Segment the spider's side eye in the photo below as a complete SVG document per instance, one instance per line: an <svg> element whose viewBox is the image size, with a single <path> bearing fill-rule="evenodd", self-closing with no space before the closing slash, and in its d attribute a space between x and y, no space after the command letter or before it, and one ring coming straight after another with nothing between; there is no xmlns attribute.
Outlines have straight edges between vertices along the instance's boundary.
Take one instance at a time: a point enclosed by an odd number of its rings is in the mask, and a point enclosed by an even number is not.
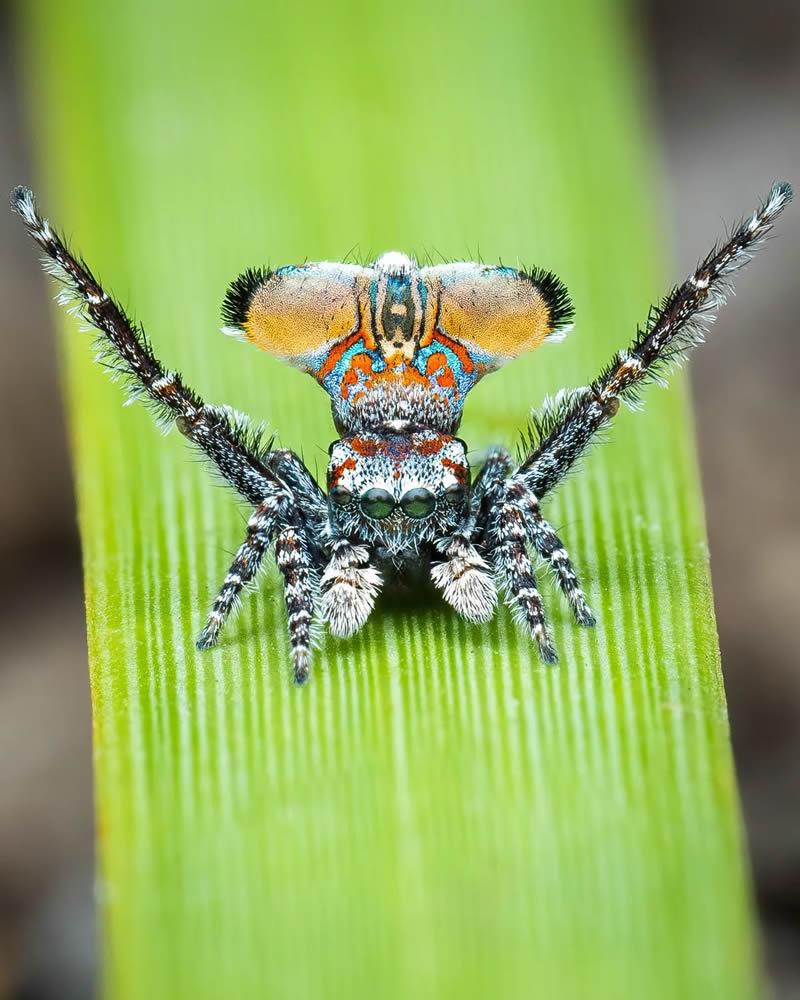
<svg viewBox="0 0 800 1000"><path fill-rule="evenodd" d="M364 514L373 519L383 519L390 515L394 509L395 505L394 497L386 490L379 488L373 488L365 492L361 497L361 508Z"/></svg>
<svg viewBox="0 0 800 1000"><path fill-rule="evenodd" d="M348 505L352 499L352 495L350 491L343 487L339 486L334 486L330 491L329 495L332 502L337 506L342 507Z"/></svg>
<svg viewBox="0 0 800 1000"><path fill-rule="evenodd" d="M466 491L464 487L458 484L454 484L447 488L445 492L445 496L447 503L453 506L457 506L463 503L466 495Z"/></svg>
<svg viewBox="0 0 800 1000"><path fill-rule="evenodd" d="M403 511L408 517L416 519L422 519L427 517L434 511L436 504L436 500L434 495L428 490L424 488L415 488L406 492L402 497L400 501L400 505Z"/></svg>

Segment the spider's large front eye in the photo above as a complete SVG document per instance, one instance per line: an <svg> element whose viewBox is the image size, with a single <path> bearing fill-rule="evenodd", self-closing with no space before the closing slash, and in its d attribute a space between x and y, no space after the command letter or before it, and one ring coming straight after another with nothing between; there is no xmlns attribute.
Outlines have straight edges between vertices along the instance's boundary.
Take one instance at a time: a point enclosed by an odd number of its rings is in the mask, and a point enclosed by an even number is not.
<svg viewBox="0 0 800 1000"><path fill-rule="evenodd" d="M404 513L409 517L415 519L422 519L427 517L434 511L436 504L436 498L430 491L424 488L415 488L406 492L402 497L400 501L400 505Z"/></svg>
<svg viewBox="0 0 800 1000"><path fill-rule="evenodd" d="M350 503L352 499L352 495L350 491L341 486L334 486L330 491L329 495L332 502L337 506L343 507Z"/></svg>
<svg viewBox="0 0 800 1000"><path fill-rule="evenodd" d="M373 519L383 519L390 515L394 509L395 505L394 497L388 491L378 488L373 488L365 492L361 497L361 508L364 514Z"/></svg>
<svg viewBox="0 0 800 1000"><path fill-rule="evenodd" d="M454 484L447 488L445 492L445 496L447 503L453 506L461 505L464 501L466 495L466 491L464 487L458 484Z"/></svg>

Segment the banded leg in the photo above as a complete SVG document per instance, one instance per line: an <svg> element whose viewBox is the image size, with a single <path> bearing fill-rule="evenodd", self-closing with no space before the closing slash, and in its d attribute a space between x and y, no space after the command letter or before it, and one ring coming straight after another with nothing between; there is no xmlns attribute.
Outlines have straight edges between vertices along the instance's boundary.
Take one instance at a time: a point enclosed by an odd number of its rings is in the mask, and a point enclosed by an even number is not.
<svg viewBox="0 0 800 1000"><path fill-rule="evenodd" d="M516 506L523 510L527 536L539 555L548 562L553 571L556 582L567 600L577 623L588 627L596 625L596 619L585 599L585 595L579 585L578 579L563 543L550 524L542 517L537 497L520 481L510 480L506 486L505 497Z"/></svg>
<svg viewBox="0 0 800 1000"><path fill-rule="evenodd" d="M343 638L350 637L363 626L370 614L383 581L379 571L369 564L370 552L366 546L353 544L346 539L340 538L333 543L331 558L323 574L321 581L323 615L333 635Z"/></svg>
<svg viewBox="0 0 800 1000"><path fill-rule="evenodd" d="M277 478L264 461L270 443L264 441L261 429L227 407L207 404L184 382L178 372L166 369L155 355L143 329L131 321L123 309L103 288L84 261L72 254L50 224L37 213L32 193L21 186L12 193L12 207L20 215L27 230L46 255L45 268L64 284L57 301L65 305L72 303L83 318L100 332L97 359L116 377L124 378L130 398L143 398L163 423L175 423L179 431L207 455L227 481L254 506L262 502L270 485L275 486Z"/></svg>
<svg viewBox="0 0 800 1000"><path fill-rule="evenodd" d="M536 550L552 567L556 581L567 600L577 623L589 627L596 625L596 619L588 604L563 543L550 524L541 515L537 509L533 514L528 525L531 541Z"/></svg>
<svg viewBox="0 0 800 1000"><path fill-rule="evenodd" d="M441 590L443 598L465 619L474 623L488 622L494 616L497 600L497 595L491 567L479 554L465 533L459 533L445 540L438 546L446 561L431 566L431 580Z"/></svg>
<svg viewBox="0 0 800 1000"><path fill-rule="evenodd" d="M663 383L665 376L684 359L687 352L703 341L706 329L731 289L731 279L736 271L750 261L754 252L763 247L776 219L793 198L790 184L778 183L751 216L736 226L724 242L715 246L686 280L674 288L650 314L628 349L619 351L600 375L588 386L559 394L546 402L539 414L533 418L528 438L528 455L512 476L513 481L524 482L540 501L561 482L590 444L617 413L621 399L634 409L640 405L640 391L649 381Z"/></svg>
<svg viewBox="0 0 800 1000"><path fill-rule="evenodd" d="M288 500L288 494L279 494L260 505L253 512L248 522L248 535L238 550L196 643L198 649L207 649L217 644L220 632L231 612L240 605L240 592L255 576L266 553L275 524L278 508L281 500Z"/></svg>
<svg viewBox="0 0 800 1000"><path fill-rule="evenodd" d="M495 566L504 576L507 586L512 610L516 619L527 626L536 644L540 659L547 664L556 664L558 659L548 628L543 605L526 547L526 529L521 511L511 503L504 503L497 513L492 533L494 541L492 556Z"/></svg>
<svg viewBox="0 0 800 1000"><path fill-rule="evenodd" d="M486 515L487 510L510 473L513 465L511 457L505 448L491 448L472 485L470 504L471 520L470 524L473 525Z"/></svg>
<svg viewBox="0 0 800 1000"><path fill-rule="evenodd" d="M275 544L275 554L277 565L284 578L284 591L287 614L291 656L295 683L299 685L307 681L310 668L312 636L311 631L316 600L317 580L304 532L297 526L284 528L277 537Z"/></svg>

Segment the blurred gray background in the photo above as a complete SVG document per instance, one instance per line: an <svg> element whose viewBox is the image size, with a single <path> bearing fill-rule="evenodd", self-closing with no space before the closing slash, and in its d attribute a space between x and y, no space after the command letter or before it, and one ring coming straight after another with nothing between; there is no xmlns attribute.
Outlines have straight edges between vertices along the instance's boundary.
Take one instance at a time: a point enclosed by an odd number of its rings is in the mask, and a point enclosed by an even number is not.
<svg viewBox="0 0 800 1000"><path fill-rule="evenodd" d="M79 553L47 285L9 212L0 211L0 398L3 415L0 425L0 659L0 1000L67 1000L91 997L94 981L90 717ZM800 612L800 468L797 439L800 426L800 351L797 346L800 311L800 208L798 204L782 222L776 248L737 283L741 295L724 316L724 336L716 336L691 359L692 374L725 679L771 987L778 999L800 998L800 640L795 616ZM644 0L630 11L642 44L663 174L652 179L664 230L653 237L672 246L672 276L684 275L722 226L747 210L774 179L787 178L800 188L800 4L795 0L705 0ZM0 0L0 192L35 176L22 111L11 5Z"/></svg>

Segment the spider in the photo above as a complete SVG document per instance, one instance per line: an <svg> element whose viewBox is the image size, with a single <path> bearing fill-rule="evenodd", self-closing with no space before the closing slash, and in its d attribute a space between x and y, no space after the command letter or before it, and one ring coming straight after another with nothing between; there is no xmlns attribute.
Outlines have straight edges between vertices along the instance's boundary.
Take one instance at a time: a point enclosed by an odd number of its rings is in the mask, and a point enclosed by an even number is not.
<svg viewBox="0 0 800 1000"><path fill-rule="evenodd" d="M99 333L99 359L201 451L253 509L246 532L196 643L201 650L215 645L244 588L253 580L271 544L283 580L294 681L301 685L309 676L314 623L321 617L335 636L348 637L364 626L386 577L423 565L446 602L468 621L480 624L493 618L501 586L518 621L527 628L544 663L558 662L529 552L533 549L550 568L579 625L596 624L563 542L542 513L542 505L623 402L636 409L645 383L659 381L697 344L729 289L731 276L763 242L793 194L789 183L777 183L759 208L704 258L693 275L665 296L632 340L590 384L549 397L532 418L516 466L506 449L493 448L473 479L467 457L467 444L456 436L465 397L481 377L545 342L561 339L571 328L573 310L565 285L551 272L460 262L423 267L401 252L384 253L370 266L325 262L247 271L230 284L223 305L224 332L251 343L312 375L329 394L338 439L330 445L326 492L322 490L296 453L281 448L232 408L208 404L157 359L146 337L36 210L32 192L19 186L12 194L12 206L45 254L45 267L64 284L57 300L73 306Z"/></svg>

